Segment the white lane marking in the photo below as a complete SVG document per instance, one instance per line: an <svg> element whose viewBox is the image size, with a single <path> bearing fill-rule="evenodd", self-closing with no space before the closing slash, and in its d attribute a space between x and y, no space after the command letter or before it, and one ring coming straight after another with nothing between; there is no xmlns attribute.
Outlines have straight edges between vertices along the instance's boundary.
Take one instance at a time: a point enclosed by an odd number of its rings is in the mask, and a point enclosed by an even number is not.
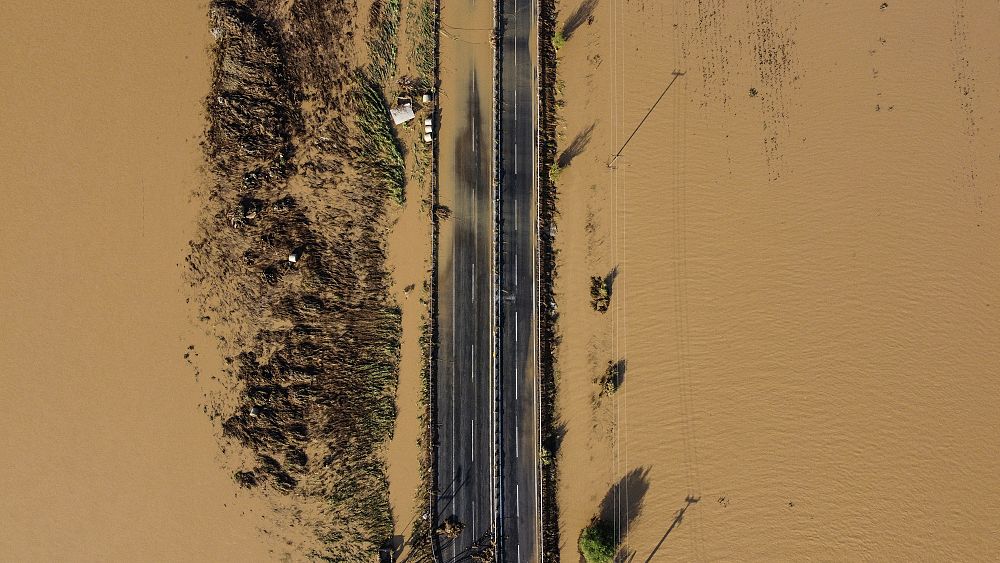
<svg viewBox="0 0 1000 563"><path fill-rule="evenodd" d="M471 424L471 428L472 456L473 463L475 459L475 422L472 418Z"/></svg>
<svg viewBox="0 0 1000 563"><path fill-rule="evenodd" d="M518 314L516 310L515 312L514 333L515 338L515 342L519 341L518 340Z"/></svg>
<svg viewBox="0 0 1000 563"><path fill-rule="evenodd" d="M516 288L518 285L518 259L519 255L515 254L514 276L515 286Z"/></svg>
<svg viewBox="0 0 1000 563"><path fill-rule="evenodd" d="M520 502L519 489L519 485L520 484L516 485L516 498L517 516L520 517Z"/></svg>
<svg viewBox="0 0 1000 563"><path fill-rule="evenodd" d="M477 153L477 143L475 142L476 136L476 125L474 117L470 111L470 119L472 135L472 147L473 153ZM477 89L477 79L476 68L474 65L473 70L473 94L475 98L478 98Z"/></svg>
<svg viewBox="0 0 1000 563"><path fill-rule="evenodd" d="M516 365L514 369L514 373L515 381L514 379L515 389L515 399L517 400L519 397L519 389L518 378L519 380L518 373Z"/></svg>
<svg viewBox="0 0 1000 563"><path fill-rule="evenodd" d="M475 303L476 294L475 273L475 262L472 265L472 274L471 278L472 284L471 283L472 291L472 303Z"/></svg>
<svg viewBox="0 0 1000 563"><path fill-rule="evenodd" d="M519 459L519 429L515 427L515 457Z"/></svg>

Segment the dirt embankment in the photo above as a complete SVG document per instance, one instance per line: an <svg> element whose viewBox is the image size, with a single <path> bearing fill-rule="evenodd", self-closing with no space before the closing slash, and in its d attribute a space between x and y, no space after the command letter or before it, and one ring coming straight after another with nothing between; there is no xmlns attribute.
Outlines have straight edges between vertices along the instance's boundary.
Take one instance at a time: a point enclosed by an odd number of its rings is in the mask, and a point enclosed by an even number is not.
<svg viewBox="0 0 1000 563"><path fill-rule="evenodd" d="M392 0L378 1L363 9L349 3L306 0L294 3L221 0L210 3L215 38L213 86L207 101L209 125L204 146L211 180L203 194L202 234L191 244L190 282L204 322L226 350L228 367L221 378L227 389L211 397L211 413L221 424L235 479L245 487L261 490L283 506L275 533L295 527L309 531L296 548L305 555L342 561L366 561L394 534L383 451L394 430L402 312L390 293L392 281L386 265L386 239L405 194L404 146L387 116L386 97L421 89L410 81L398 81L396 63L400 2ZM280 500L283 494L295 499L294 506Z"/></svg>

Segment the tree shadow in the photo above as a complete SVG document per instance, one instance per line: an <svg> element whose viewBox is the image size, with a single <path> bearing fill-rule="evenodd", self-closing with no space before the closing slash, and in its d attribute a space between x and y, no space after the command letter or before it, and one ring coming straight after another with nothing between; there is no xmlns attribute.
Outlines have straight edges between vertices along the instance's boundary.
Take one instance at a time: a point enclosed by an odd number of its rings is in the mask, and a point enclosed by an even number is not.
<svg viewBox="0 0 1000 563"><path fill-rule="evenodd" d="M665 533L646 559L644 563L650 563L669 535L682 523L686 510L700 501L700 497L695 497L690 495L685 498L684 504L676 513L674 518Z"/></svg>
<svg viewBox="0 0 1000 563"><path fill-rule="evenodd" d="M568 40L583 23L591 21L591 18L599 0L583 0L579 6L568 16L564 23L562 30L563 38Z"/></svg>
<svg viewBox="0 0 1000 563"><path fill-rule="evenodd" d="M542 444L553 456L558 453L564 440L567 431L567 427L566 423L561 421L554 424L552 429L544 439Z"/></svg>
<svg viewBox="0 0 1000 563"><path fill-rule="evenodd" d="M601 503L601 519L613 525L616 532L616 542L621 548L631 526L642 510L645 496L649 490L650 482L649 477L650 467L637 467L623 477L608 492ZM620 556L617 560L621 560Z"/></svg>
<svg viewBox="0 0 1000 563"><path fill-rule="evenodd" d="M605 286L607 290L609 300L613 294L613 289L614 283L619 275L617 265L604 277Z"/></svg>
<svg viewBox="0 0 1000 563"><path fill-rule="evenodd" d="M596 123L594 123L579 133L565 150L560 155L557 160L557 165L561 168L568 166L571 162L585 150L591 139Z"/></svg>
<svg viewBox="0 0 1000 563"><path fill-rule="evenodd" d="M624 383L627 369L627 360L624 358L614 362L609 362L609 366L606 373L606 377L615 389L619 389Z"/></svg>

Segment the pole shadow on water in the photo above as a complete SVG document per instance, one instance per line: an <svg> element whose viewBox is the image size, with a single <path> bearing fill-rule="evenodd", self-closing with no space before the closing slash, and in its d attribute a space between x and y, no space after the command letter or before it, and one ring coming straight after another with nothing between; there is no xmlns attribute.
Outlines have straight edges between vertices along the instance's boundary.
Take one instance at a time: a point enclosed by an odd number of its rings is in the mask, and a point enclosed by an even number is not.
<svg viewBox="0 0 1000 563"><path fill-rule="evenodd" d="M667 529L665 533L646 559L644 563L650 563L669 535L682 523L686 510L695 504L699 502L700 498L689 495L685 499L684 504L677 512L669 527Z"/></svg>

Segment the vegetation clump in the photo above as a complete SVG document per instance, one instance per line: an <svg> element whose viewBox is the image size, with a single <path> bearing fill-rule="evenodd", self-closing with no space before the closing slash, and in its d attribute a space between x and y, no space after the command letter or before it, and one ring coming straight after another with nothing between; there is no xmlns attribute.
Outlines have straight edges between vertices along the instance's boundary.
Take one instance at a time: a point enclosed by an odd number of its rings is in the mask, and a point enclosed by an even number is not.
<svg viewBox="0 0 1000 563"><path fill-rule="evenodd" d="M607 368L598 381L601 389L599 394L606 395L611 395L618 391L624 377L625 365L624 361L613 362L609 360Z"/></svg>
<svg viewBox="0 0 1000 563"><path fill-rule="evenodd" d="M603 313L609 309L611 296L610 289L610 283L606 278L599 276L592 276L590 293L591 297L591 305L594 310Z"/></svg>
<svg viewBox="0 0 1000 563"><path fill-rule="evenodd" d="M610 563L614 556L617 546L613 529L609 523L599 518L595 518L580 534L578 545L580 552L588 563Z"/></svg>
<svg viewBox="0 0 1000 563"><path fill-rule="evenodd" d="M543 446L540 448L539 455L539 459L540 463L544 466L550 465L553 461L554 456L551 450Z"/></svg>
<svg viewBox="0 0 1000 563"><path fill-rule="evenodd" d="M448 539L454 539L458 537L465 528L465 524L461 522L454 516L451 516L440 524L436 531L437 534Z"/></svg>
<svg viewBox="0 0 1000 563"><path fill-rule="evenodd" d="M378 186L400 203L404 201L405 172L403 155L388 115L388 109L382 86L366 73L359 71L356 75L357 86L354 92L354 100L357 110L358 125L362 132L359 143L359 152L360 160L368 171L377 180Z"/></svg>
<svg viewBox="0 0 1000 563"><path fill-rule="evenodd" d="M557 51L562 49L565 45L566 41L566 38L563 31L559 29L554 35L552 41L553 46Z"/></svg>
<svg viewBox="0 0 1000 563"><path fill-rule="evenodd" d="M563 169L557 164L553 163L550 167L548 172L549 180L552 184L556 184Z"/></svg>

